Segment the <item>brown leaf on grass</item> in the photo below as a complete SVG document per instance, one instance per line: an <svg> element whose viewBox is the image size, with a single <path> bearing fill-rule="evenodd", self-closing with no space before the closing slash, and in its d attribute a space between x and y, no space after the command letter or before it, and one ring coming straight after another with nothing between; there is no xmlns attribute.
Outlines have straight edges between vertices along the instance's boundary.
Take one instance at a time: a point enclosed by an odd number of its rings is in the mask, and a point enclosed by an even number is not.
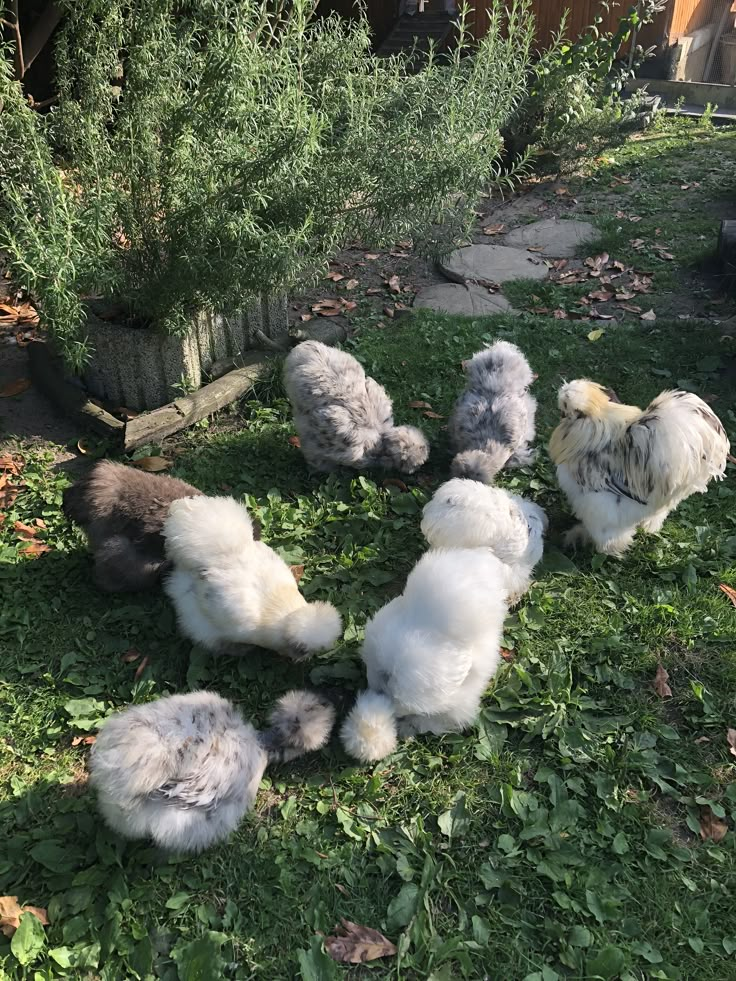
<svg viewBox="0 0 736 981"><path fill-rule="evenodd" d="M14 529L23 540L32 540L37 534L40 528L27 525L17 520L14 524Z"/></svg>
<svg viewBox="0 0 736 981"><path fill-rule="evenodd" d="M147 655L142 658L142 659L136 669L134 676L134 681L138 681L142 675L149 663L149 656Z"/></svg>
<svg viewBox="0 0 736 981"><path fill-rule="evenodd" d="M431 419L441 419L445 418L444 416L431 410L427 410L422 413L424 417Z"/></svg>
<svg viewBox="0 0 736 981"><path fill-rule="evenodd" d="M539 253L544 252L545 248L544 246L537 247L533 246L531 247L527 247L527 251L533 253Z"/></svg>
<svg viewBox="0 0 736 981"><path fill-rule="evenodd" d="M96 736L92 735L86 736L75 736L72 740L71 747L76 747L82 745L86 746L93 745L96 741Z"/></svg>
<svg viewBox="0 0 736 981"><path fill-rule="evenodd" d="M382 485L385 488L392 486L397 487L400 491L404 493L408 493L408 488L406 484L401 480L397 478L387 478L383 480Z"/></svg>
<svg viewBox="0 0 736 981"><path fill-rule="evenodd" d="M621 303L621 309L631 313L641 313L642 308L636 305Z"/></svg>
<svg viewBox="0 0 736 981"><path fill-rule="evenodd" d="M504 648L500 648L500 653L504 661L508 663L512 662L514 659L514 654L511 650Z"/></svg>
<svg viewBox="0 0 736 981"><path fill-rule="evenodd" d="M394 319L395 315L395 308L388 306L383 306L383 314L391 319Z"/></svg>
<svg viewBox="0 0 736 981"><path fill-rule="evenodd" d="M27 390L31 385L30 379L26 378L19 378L0 389L0 397L13 397L21 394Z"/></svg>
<svg viewBox="0 0 736 981"><path fill-rule="evenodd" d="M705 736L702 736L694 740L695 744L698 745L708 743L711 741L709 737Z"/></svg>
<svg viewBox="0 0 736 981"><path fill-rule="evenodd" d="M638 239L630 240L630 244L634 250L639 251L643 249L645 245L645 240L640 238L636 238Z"/></svg>
<svg viewBox="0 0 736 981"><path fill-rule="evenodd" d="M401 287L400 280L398 275L393 275L387 281L386 279L386 284L391 292L397 293L401 293Z"/></svg>
<svg viewBox="0 0 736 981"><path fill-rule="evenodd" d="M591 269L593 274L599 274L607 264L609 261L609 254L605 252L595 257L587 257L584 261L584 265Z"/></svg>
<svg viewBox="0 0 736 981"><path fill-rule="evenodd" d="M296 448L301 448L300 438L295 435L289 437L288 441L290 445Z"/></svg>
<svg viewBox="0 0 736 981"><path fill-rule="evenodd" d="M8 484L6 474L0 474L0 508L11 508L20 491L20 487Z"/></svg>
<svg viewBox="0 0 736 981"><path fill-rule="evenodd" d="M377 295L383 293L383 289L378 287L371 287L366 290L366 295Z"/></svg>
<svg viewBox="0 0 736 981"><path fill-rule="evenodd" d="M569 190L564 187L560 187L555 189L554 193L558 196L564 196L569 195Z"/></svg>
<svg viewBox="0 0 736 981"><path fill-rule="evenodd" d="M672 691L668 683L669 675L661 663L658 663L653 684L655 691L660 698L665 698L672 697Z"/></svg>
<svg viewBox="0 0 736 981"><path fill-rule="evenodd" d="M31 540L20 549L20 553L30 557L34 557L43 554L52 550L51 546L45 543L35 540Z"/></svg>
<svg viewBox="0 0 736 981"><path fill-rule="evenodd" d="M19 458L7 453L6 455L0 456L0 471L18 476L21 473L23 465Z"/></svg>
<svg viewBox="0 0 736 981"><path fill-rule="evenodd" d="M719 589L731 600L732 604L736 607L736 590L729 586L725 584L720 584Z"/></svg>
<svg viewBox="0 0 736 981"><path fill-rule="evenodd" d="M303 575L305 566L302 564L300 565L291 565L290 570L296 582L299 583Z"/></svg>
<svg viewBox="0 0 736 981"><path fill-rule="evenodd" d="M133 663L141 657L141 653L135 649L130 649L121 656L121 661L124 663Z"/></svg>
<svg viewBox="0 0 736 981"><path fill-rule="evenodd" d="M348 280L344 285L345 290L352 290L356 288L359 284L359 280L354 278Z"/></svg>
<svg viewBox="0 0 736 981"><path fill-rule="evenodd" d="M335 935L326 937L324 943L329 956L335 961L344 963L357 964L363 963L384 957L393 956L398 952L396 946L377 930L359 925L343 918L340 925L335 928Z"/></svg>
<svg viewBox="0 0 736 981"><path fill-rule="evenodd" d="M350 312L357 308L357 302L349 300L343 300L342 302L343 312Z"/></svg>
<svg viewBox="0 0 736 981"><path fill-rule="evenodd" d="M618 302L626 301L634 298L636 294L632 291L623 290L615 293L615 300Z"/></svg>
<svg viewBox="0 0 736 981"><path fill-rule="evenodd" d="M535 314L542 315L548 315L552 310L548 307L534 307L529 311Z"/></svg>
<svg viewBox="0 0 736 981"><path fill-rule="evenodd" d="M344 275L336 271L329 271L325 277L325 278L334 282L338 282L345 278Z"/></svg>
<svg viewBox="0 0 736 981"><path fill-rule="evenodd" d="M313 314L309 313L304 313L300 314L300 321L305 322L307 322L313 319Z"/></svg>
<svg viewBox="0 0 736 981"><path fill-rule="evenodd" d="M568 313L562 309L555 309L553 313L554 318L560 320L565 320L569 319Z"/></svg>
<svg viewBox="0 0 736 981"><path fill-rule="evenodd" d="M6 326L27 324L34 325L38 323L39 317L37 312L33 306L28 302L24 302L16 305L12 305L4 303L0 303L0 325Z"/></svg>
<svg viewBox="0 0 736 981"><path fill-rule="evenodd" d="M501 234L506 231L506 225L502 223L496 223L498 224L488 225L482 229L483 234L487 236L493 236Z"/></svg>
<svg viewBox="0 0 736 981"><path fill-rule="evenodd" d="M552 268L557 271L560 271L565 268L568 264L569 260L567 259L558 259L552 264Z"/></svg>
<svg viewBox="0 0 736 981"><path fill-rule="evenodd" d="M722 820L716 817L709 805L701 808L700 823L700 836L705 841L720 842L725 836L728 830L728 825Z"/></svg>
<svg viewBox="0 0 736 981"><path fill-rule="evenodd" d="M146 472L159 472L167 469L171 467L173 461L161 456L147 456L132 461L133 466Z"/></svg>
<svg viewBox="0 0 736 981"><path fill-rule="evenodd" d="M374 253L365 253L364 258L367 260L376 260L380 258L380 254Z"/></svg>
<svg viewBox="0 0 736 981"><path fill-rule="evenodd" d="M614 294L608 291L600 289L592 292L587 295L589 299L603 302L607 302L612 299Z"/></svg>
<svg viewBox="0 0 736 981"><path fill-rule="evenodd" d="M726 736L727 742L729 746L729 751L731 755L736 756L736 729L728 728Z"/></svg>
<svg viewBox="0 0 736 981"><path fill-rule="evenodd" d="M421 409L426 409L431 410L432 406L428 402L422 401L413 401L408 403L408 408Z"/></svg>
<svg viewBox="0 0 736 981"><path fill-rule="evenodd" d="M350 894L346 887L339 883L335 883L335 887L340 893L349 898Z"/></svg>
<svg viewBox="0 0 736 981"><path fill-rule="evenodd" d="M640 315L640 320L645 321L651 322L656 321L657 317L653 309L652 309Z"/></svg>
<svg viewBox="0 0 736 981"><path fill-rule="evenodd" d="M338 299L326 299L316 303L311 306L311 311L316 314L327 317L336 316L342 312L343 308L342 300Z"/></svg>
<svg viewBox="0 0 736 981"><path fill-rule="evenodd" d="M30 913L36 917L44 927L49 923L46 909L33 906L19 906L17 896L1 896L0 901L0 930L7 938L11 938L20 925L20 917L22 913Z"/></svg>

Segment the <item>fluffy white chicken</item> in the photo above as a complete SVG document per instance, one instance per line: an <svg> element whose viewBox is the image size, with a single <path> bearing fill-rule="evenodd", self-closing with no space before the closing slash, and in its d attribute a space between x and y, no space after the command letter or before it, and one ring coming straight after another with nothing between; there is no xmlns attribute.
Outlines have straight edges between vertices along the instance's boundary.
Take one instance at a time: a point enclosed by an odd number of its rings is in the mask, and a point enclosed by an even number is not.
<svg viewBox="0 0 736 981"><path fill-rule="evenodd" d="M277 651L295 660L333 646L342 630L340 615L332 604L320 601L308 603L301 594L289 566L265 543L254 540L252 522L247 509L233 498L224 497L212 498L202 497L179 500L172 503L163 530L167 557L175 567L164 583L164 589L175 605L181 631L192 640L214 651L227 650L230 645L251 644Z"/></svg>
<svg viewBox="0 0 736 981"><path fill-rule="evenodd" d="M466 376L466 388L457 401L449 422L450 445L456 454L452 463L452 476L491 483L502 467L521 467L533 461L535 452L531 446L535 436L536 399L528 391L535 377L525 356L517 346L505 341L497 341L488 348L477 353L463 365Z"/></svg>
<svg viewBox="0 0 736 981"><path fill-rule="evenodd" d="M455 478L441 485L424 509L421 530L430 546L434 548L487 548L507 567L508 601L511 606L516 603L529 588L533 570L542 557L548 521L546 514L540 506L519 496L497 487L490 487L477 481Z"/></svg>
<svg viewBox="0 0 736 981"><path fill-rule="evenodd" d="M398 739L425 732L437 734L465 729L476 719L481 697L501 661L500 646L507 609L506 567L486 549L431 550L420 559L408 577L404 593L383 607L367 624L362 652L370 690L360 693L340 732L347 753L364 762L379 760L395 749Z"/></svg>
<svg viewBox="0 0 736 981"><path fill-rule="evenodd" d="M552 434L549 453L557 468L558 481L580 523L568 533L568 542L591 541L599 552L620 557L630 546L638 527L653 534L659 531L669 513L683 500L696 492L704 493L711 479L723 479L730 444L720 420L700 397L684 391L664 391L645 409L620 403L614 392L592 381L581 379L562 385L558 397L562 420Z"/></svg>
<svg viewBox="0 0 736 981"><path fill-rule="evenodd" d="M382 387L366 374L358 361L349 354L316 341L307 341L298 345L287 357L284 366L284 384L291 403L302 452L309 466L320 471L330 471L342 466L360 470L375 467L392 468L411 474L426 461L430 450L425 436L415 427L394 425L392 401Z"/></svg>
<svg viewBox="0 0 736 981"><path fill-rule="evenodd" d="M228 837L254 803L263 772L269 763L292 759L326 745L334 723L334 708L309 691L292 691L280 698L270 716L270 728L259 732L243 718L231 703L209 691L164 697L150 704L131 706L106 721L90 753L91 784L97 792L99 808L109 827L129 839L151 838L158 846L181 852L198 852Z"/></svg>

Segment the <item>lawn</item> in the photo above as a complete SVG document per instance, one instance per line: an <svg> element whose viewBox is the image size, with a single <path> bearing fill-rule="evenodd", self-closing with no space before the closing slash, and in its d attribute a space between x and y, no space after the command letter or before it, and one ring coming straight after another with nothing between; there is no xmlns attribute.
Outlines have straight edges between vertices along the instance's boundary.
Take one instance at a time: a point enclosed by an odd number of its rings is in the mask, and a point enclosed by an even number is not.
<svg viewBox="0 0 736 981"><path fill-rule="evenodd" d="M736 611L718 585L736 586L736 513L733 477L684 503L658 535L641 538L623 561L560 551L560 536L571 521L544 449L532 471L502 473L501 485L527 494L549 510L552 533L538 580L506 624L507 661L487 694L478 727L461 735L417 738L374 767L355 766L334 741L323 753L267 771L255 812L228 843L197 858L168 857L143 844L124 843L103 827L85 783L85 739L115 709L169 692L207 686L232 699L258 724L283 690L309 684L335 688L347 704L364 679L358 651L366 618L398 591L421 550L420 509L448 472L445 420L462 385L461 361L487 342L504 336L521 345L538 375L538 442L543 448L556 421L556 391L562 380L586 375L615 388L622 400L644 404L665 387L680 385L707 397L735 438L734 338L713 319L723 309L702 268L736 184L736 133L676 126L603 158L567 186L603 232L601 247L626 264L644 261L630 240L643 239L655 322L632 314L599 326L573 318L582 287L516 285L508 292L521 307L564 307L572 319L537 314L472 320L417 314L377 325L374 317L362 322L349 348L394 396L398 419L419 423L433 440L430 463L405 489L376 475L311 478L293 444L288 407L275 377L251 400L166 446L175 473L206 491L242 496L263 524L263 537L290 562L304 565L304 593L336 602L347 627L338 650L297 666L266 654L250 659L212 658L178 637L171 608L163 596L107 597L94 592L83 539L59 513L66 478L43 452L23 452L22 489L0 524L1 772L0 892L48 910L49 926L0 940L0 977L129 979L322 979L367 976L438 981L487 978L499 981L613 978L735 980L736 782L726 731L736 725ZM382 930L398 947L397 957L358 968L335 965L320 941L343 918ZM54 547L34 560L24 556L14 522L46 524L36 536ZM697 292L707 319L681 319L679 305ZM660 697L653 684L659 663L668 673L672 697ZM426 401L437 419L410 404ZM624 225L615 210L641 218Z"/></svg>

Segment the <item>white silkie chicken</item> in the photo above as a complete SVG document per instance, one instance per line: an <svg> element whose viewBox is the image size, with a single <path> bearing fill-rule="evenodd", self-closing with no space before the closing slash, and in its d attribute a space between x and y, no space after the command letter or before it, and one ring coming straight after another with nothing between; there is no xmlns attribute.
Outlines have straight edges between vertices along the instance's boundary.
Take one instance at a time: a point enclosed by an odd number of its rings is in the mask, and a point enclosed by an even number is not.
<svg viewBox="0 0 736 981"><path fill-rule="evenodd" d="M534 567L542 558L548 521L546 514L540 506L519 496L497 487L491 487L474 480L455 478L441 485L424 509L421 530L431 548L487 548L507 567L508 603L513 606L529 588Z"/></svg>
<svg viewBox="0 0 736 981"><path fill-rule="evenodd" d="M296 660L332 646L341 634L341 617L332 604L320 601L309 603L303 597L288 565L265 543L254 540L252 521L245 507L231 497L200 497L173 501L163 528L167 558L173 562L174 569L165 581L164 588L176 609L180 629L185 636L213 651L227 650L231 645L250 644L274 650Z"/></svg>
<svg viewBox="0 0 736 981"><path fill-rule="evenodd" d="M106 720L90 753L91 784L97 792L99 808L108 826L127 839L151 839L159 846L180 852L198 852L228 837L253 805L265 767L272 762L287 761L325 746L334 724L334 708L309 691L291 691L279 699L269 718L270 727L260 732L244 719L231 703L209 691L164 697L150 704L131 706Z"/></svg>
<svg viewBox="0 0 736 981"><path fill-rule="evenodd" d="M723 479L730 443L720 420L703 400L689 391L664 391L644 409L620 403L614 392L592 381L581 379L562 385L558 398L562 419L550 438L549 453L557 468L558 481L580 523L568 533L568 543L591 541L599 552L621 557L630 546L638 528L651 533L658 533L669 513L683 500L696 492L704 493L711 479Z"/></svg>
<svg viewBox="0 0 736 981"><path fill-rule="evenodd" d="M377 612L366 626L362 655L366 668L369 690L360 693L340 732L345 751L362 762L377 761L395 750L398 739L425 732L437 734L465 729L476 719L482 695L501 660L500 647L506 611L507 571L501 561L485 549L431 550L420 559L408 577L404 592Z"/></svg>

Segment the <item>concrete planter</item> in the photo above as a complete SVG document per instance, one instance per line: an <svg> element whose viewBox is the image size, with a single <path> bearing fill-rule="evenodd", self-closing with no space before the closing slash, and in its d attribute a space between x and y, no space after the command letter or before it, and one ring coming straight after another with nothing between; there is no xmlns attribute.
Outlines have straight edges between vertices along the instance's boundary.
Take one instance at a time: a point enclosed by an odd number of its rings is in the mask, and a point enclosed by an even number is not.
<svg viewBox="0 0 736 981"><path fill-rule="evenodd" d="M191 329L185 336L171 336L156 331L133 328L101 320L90 312L86 330L95 354L82 379L90 393L114 407L125 407L137 411L159 408L181 395L182 381L191 389L198 389L214 364L224 359L233 358L264 346L258 335L259 331L277 345L287 348L288 318L286 296L257 298L244 309L227 315L204 312L194 318Z"/></svg>

